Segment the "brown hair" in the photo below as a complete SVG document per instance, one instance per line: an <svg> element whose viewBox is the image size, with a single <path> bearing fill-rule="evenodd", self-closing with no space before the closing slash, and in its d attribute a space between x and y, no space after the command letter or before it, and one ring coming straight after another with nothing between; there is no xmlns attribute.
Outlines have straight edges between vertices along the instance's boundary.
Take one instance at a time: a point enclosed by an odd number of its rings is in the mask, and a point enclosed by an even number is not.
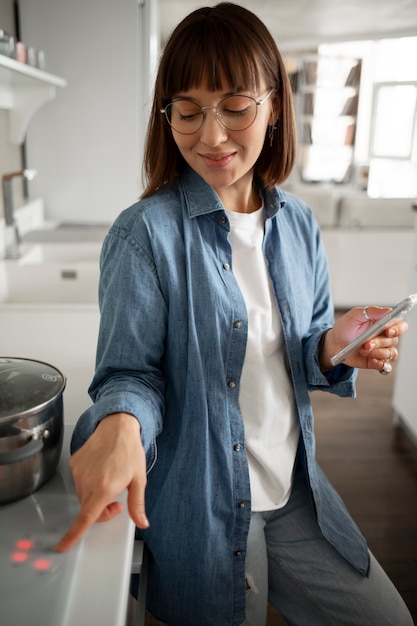
<svg viewBox="0 0 417 626"><path fill-rule="evenodd" d="M296 148L296 135L291 86L280 52L266 26L251 12L237 5L225 2L212 7L200 8L188 15L173 31L164 48L156 79L153 105L148 127L145 149L144 168L147 185L141 197L147 196L166 183L171 184L181 171L184 161L174 141L171 129L160 109L170 102L174 95L200 85L204 79L209 89L214 91L222 88L222 78L234 92L246 89L257 90L260 86L260 69L269 89L275 87L275 100L278 118L271 148L267 132L263 148L255 166L255 173L269 189L284 181L289 175L294 163Z"/></svg>

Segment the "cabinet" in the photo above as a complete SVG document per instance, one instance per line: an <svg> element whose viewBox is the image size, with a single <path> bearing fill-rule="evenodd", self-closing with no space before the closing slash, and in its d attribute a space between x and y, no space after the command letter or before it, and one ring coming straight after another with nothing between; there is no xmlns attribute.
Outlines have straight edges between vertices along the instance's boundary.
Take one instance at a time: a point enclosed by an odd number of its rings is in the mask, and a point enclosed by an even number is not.
<svg viewBox="0 0 417 626"><path fill-rule="evenodd" d="M18 144L23 143L29 121L35 111L45 103L55 97L57 87L66 87L66 81L59 77L17 61L4 55L0 55L0 108L10 110L10 117L9 138L11 143Z"/></svg>
<svg viewBox="0 0 417 626"><path fill-rule="evenodd" d="M417 312L413 311L407 319L409 326L409 330L400 340L400 346L399 357L396 368L397 369L393 396L393 404L394 416L396 420L405 430L413 442L417 445L417 398L416 375L417 329ZM416 211L413 258L410 274L409 293L417 293L417 204L412 206Z"/></svg>
<svg viewBox="0 0 417 626"><path fill-rule="evenodd" d="M361 73L361 60L356 58L334 57L327 57L320 55L305 55L296 60L297 71L292 75L294 90L294 99L298 131L298 165L300 178L304 182L332 182L339 183L348 182L352 171Z"/></svg>

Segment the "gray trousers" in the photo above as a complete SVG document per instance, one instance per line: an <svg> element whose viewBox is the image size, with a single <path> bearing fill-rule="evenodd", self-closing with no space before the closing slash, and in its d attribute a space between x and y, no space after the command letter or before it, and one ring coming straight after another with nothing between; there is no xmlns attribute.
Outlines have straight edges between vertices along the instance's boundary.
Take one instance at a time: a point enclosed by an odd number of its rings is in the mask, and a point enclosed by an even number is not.
<svg viewBox="0 0 417 626"><path fill-rule="evenodd" d="M267 619L267 606L268 600L278 611L289 626L413 626L413 621L407 608L395 587L372 555L369 577L363 577L334 549L322 535L317 523L314 509L304 476L298 471L290 500L284 508L276 511L252 513L246 562L247 593L245 626L265 626Z"/></svg>

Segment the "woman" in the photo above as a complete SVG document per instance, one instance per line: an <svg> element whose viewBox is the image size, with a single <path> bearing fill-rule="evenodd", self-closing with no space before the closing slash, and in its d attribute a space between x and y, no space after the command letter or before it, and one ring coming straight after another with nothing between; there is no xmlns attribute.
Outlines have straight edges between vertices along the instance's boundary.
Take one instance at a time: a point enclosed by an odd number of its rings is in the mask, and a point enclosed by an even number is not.
<svg viewBox="0 0 417 626"><path fill-rule="evenodd" d="M291 89L280 54L267 29L252 13L235 5L224 3L192 12L174 31L164 50L157 77L145 157L147 184L142 200L122 213L110 230L102 249L100 289L101 320L95 377L89 390L95 404L82 415L75 429L71 464L82 511L56 550L67 550L94 522L113 518L121 509L113 499L127 487L129 512L150 551L148 606L155 616L173 626L265 625L267 600L277 607L289 624L411 625L412 621L396 590L368 552L364 538L316 463L310 392L317 389L352 397L357 367L390 370L389 361L397 359L397 339L408 327L402 322L367 343L343 364L332 369L330 357L388 310L377 307L353 309L334 324L326 261L318 227L305 204L276 187L287 178L293 165L296 146Z"/></svg>

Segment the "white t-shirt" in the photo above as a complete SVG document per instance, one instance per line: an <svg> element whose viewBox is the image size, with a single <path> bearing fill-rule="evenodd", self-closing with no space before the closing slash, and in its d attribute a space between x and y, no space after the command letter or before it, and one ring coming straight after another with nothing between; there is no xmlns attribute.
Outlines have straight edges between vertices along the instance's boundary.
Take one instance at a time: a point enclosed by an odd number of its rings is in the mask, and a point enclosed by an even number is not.
<svg viewBox="0 0 417 626"><path fill-rule="evenodd" d="M245 427L246 447L248 457L253 511L265 511L283 507L288 500L291 492L293 470L299 435L299 427L295 412L293 387L284 359L284 340L278 307L262 250L264 235L264 213L262 208L249 214L227 211L231 227L229 238L232 249L232 259L233 271L245 300L248 314L248 339L240 386L239 401Z"/></svg>

